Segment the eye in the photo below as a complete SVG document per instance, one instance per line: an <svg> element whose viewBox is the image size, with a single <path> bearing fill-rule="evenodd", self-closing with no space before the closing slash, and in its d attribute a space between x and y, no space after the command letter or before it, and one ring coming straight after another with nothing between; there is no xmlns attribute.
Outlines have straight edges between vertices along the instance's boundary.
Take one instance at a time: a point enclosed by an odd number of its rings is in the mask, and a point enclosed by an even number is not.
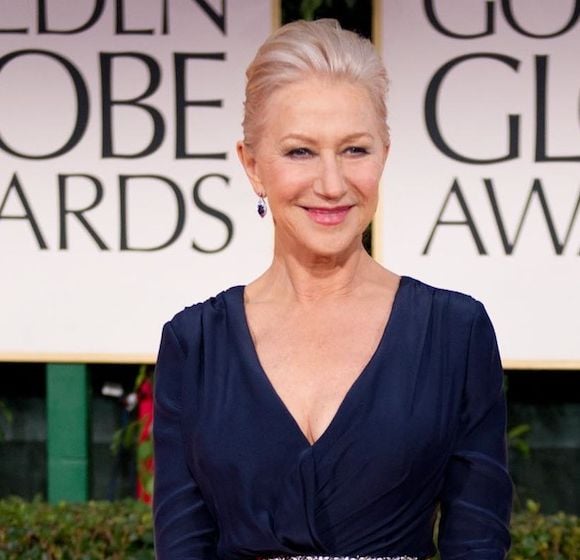
<svg viewBox="0 0 580 560"><path fill-rule="evenodd" d="M344 151L346 154L354 156L359 156L368 154L369 152L367 148L360 146L348 146Z"/></svg>
<svg viewBox="0 0 580 560"><path fill-rule="evenodd" d="M289 157L297 159L304 159L309 157L313 154L311 150L307 148L301 147L297 148L294 148L287 151L286 155Z"/></svg>

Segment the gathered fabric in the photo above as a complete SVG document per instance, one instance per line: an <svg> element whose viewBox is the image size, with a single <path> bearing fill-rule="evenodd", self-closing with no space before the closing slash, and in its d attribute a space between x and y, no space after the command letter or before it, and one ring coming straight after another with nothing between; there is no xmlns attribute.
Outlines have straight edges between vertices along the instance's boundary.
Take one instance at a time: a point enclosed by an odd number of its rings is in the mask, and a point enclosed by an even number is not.
<svg viewBox="0 0 580 560"><path fill-rule="evenodd" d="M504 560L508 548L512 485L506 469L505 402L502 385L503 375L493 328L482 304L468 296L432 287L403 276L392 306L390 318L375 352L346 395L327 429L314 444L310 443L274 389L259 362L245 315L243 286L236 286L204 302L185 309L165 326L157 365L154 430L156 468L154 502L156 553L159 560L198 558L232 560L255 558L322 560L338 558L425 559L434 556L433 529L437 511L441 511L438 546L442 560Z"/></svg>

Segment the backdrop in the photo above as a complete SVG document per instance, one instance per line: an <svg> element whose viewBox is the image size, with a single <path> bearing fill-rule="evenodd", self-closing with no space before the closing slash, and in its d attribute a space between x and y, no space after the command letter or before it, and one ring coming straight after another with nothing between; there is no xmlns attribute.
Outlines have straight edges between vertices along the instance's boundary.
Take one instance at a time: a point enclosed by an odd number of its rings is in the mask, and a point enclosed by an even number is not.
<svg viewBox="0 0 580 560"><path fill-rule="evenodd" d="M432 284L466 292L483 301L494 322L505 364L512 367L580 367L580 111L580 1L507 0L501 1L428 0L422 1L389 0L376 3L381 49L392 79L389 103L392 148L384 179L382 212L375 229L378 257L398 272L414 275Z"/></svg>
<svg viewBox="0 0 580 560"><path fill-rule="evenodd" d="M205 298L230 285L244 283L266 267L270 259L271 223L256 216L254 196L235 155L235 141L240 139L245 68L274 24L272 0L235 1L173 0L108 1L104 0L15 2L0 0L0 360L153 361L163 322L185 306Z"/></svg>

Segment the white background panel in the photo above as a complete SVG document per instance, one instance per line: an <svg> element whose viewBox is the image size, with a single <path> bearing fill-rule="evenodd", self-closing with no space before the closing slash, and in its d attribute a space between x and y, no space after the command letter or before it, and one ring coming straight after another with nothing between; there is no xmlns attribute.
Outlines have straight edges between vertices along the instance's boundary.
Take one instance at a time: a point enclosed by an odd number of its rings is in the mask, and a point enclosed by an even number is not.
<svg viewBox="0 0 580 560"><path fill-rule="evenodd" d="M580 363L580 119L580 76L577 59L580 46L580 22L577 17L569 30L551 38L529 37L509 24L501 2L442 0L431 2L440 25L457 34L483 33L488 27L485 5L492 4L493 29L482 38L451 38L436 30L427 17L424 1L387 0L381 3L381 48L391 79L389 102L392 149L383 179L383 199L378 234L381 260L397 272L412 275L435 285L466 292L483 301L494 323L505 361ZM435 75L445 64L461 56L478 54L475 58L453 67L442 80L435 109L441 135L451 150L473 159L499 158L509 153L508 115L518 117L518 156L502 162L482 164L458 161L442 153L430 136L426 122L426 94ZM576 2L509 1L516 23L530 34L555 34L571 19ZM438 225L426 255L425 248L440 214L443 221L466 221L456 192L444 203L456 180L486 254L481 254L467 225ZM537 60L546 60L545 107L546 134L537 131ZM535 180L540 181L560 248L555 249L537 191L533 196L516 242L515 237ZM538 161L536 150L537 138L545 138L547 158L568 157L569 161ZM516 69L495 58L480 58L481 52L516 60ZM508 243L515 243L510 255L503 245L498 219L503 225ZM495 217L486 182L492 185L500 218Z"/></svg>
<svg viewBox="0 0 580 560"><path fill-rule="evenodd" d="M88 92L89 110L86 130L76 146L63 155L46 159L25 159L0 150L0 356L30 359L48 354L74 359L87 354L102 360L121 361L132 355L155 357L162 324L185 306L204 299L229 286L248 282L267 266L270 260L272 239L270 219L260 220L255 209L256 200L235 154L235 142L240 138L246 67L272 27L272 0L226 2L225 34L193 0L125 2L125 29L152 31L148 34L115 34L115 2L106 2L99 18L86 31L63 35L39 33L37 3L0 0L2 29L26 29L26 33L0 33L0 59L20 50L39 49L65 58L78 72ZM16 151L36 156L49 153L66 143L75 124L78 109L73 82L64 66L47 55L26 55L7 62L0 71L0 138ZM110 91L114 99L129 99L143 94L151 81L150 69L137 55L148 57L159 70L159 87L141 102L157 111L164 123L164 140L153 153L136 158L103 157L102 56L114 56ZM175 53L225 53L225 60L196 59L186 61L185 92L186 100L222 100L223 107L188 107L185 112L186 145L188 153L226 153L226 159L176 159L176 88ZM113 148L116 154L136 154L152 141L153 120L142 107L116 105L112 111ZM47 19L50 29L72 29L87 21L98 3L88 0L76 2L50 0ZM79 210L94 203L100 186L102 200L83 215L106 248L102 250L73 213L66 216L67 248L61 248L59 176L66 176L66 207ZM147 251L121 250L121 177L140 175L157 177L127 179L124 219L129 248L152 248L167 242L175 231L180 198L183 202L182 231L174 242L163 249ZM12 182L15 175L46 247L41 250L29 219L10 219L27 213ZM168 34L163 34L163 4L168 6ZM194 203L193 186L207 174L198 190L200 203ZM233 236L227 245L227 219L233 226ZM208 3L220 15L222 2L213 1Z"/></svg>

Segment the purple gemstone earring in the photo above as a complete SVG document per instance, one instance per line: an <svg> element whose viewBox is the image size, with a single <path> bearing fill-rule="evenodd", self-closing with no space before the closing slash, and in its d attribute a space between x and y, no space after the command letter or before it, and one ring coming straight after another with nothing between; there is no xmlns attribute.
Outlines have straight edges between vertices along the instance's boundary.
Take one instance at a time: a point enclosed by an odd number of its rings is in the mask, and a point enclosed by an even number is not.
<svg viewBox="0 0 580 560"><path fill-rule="evenodd" d="M263 195L260 195L259 198L257 205L257 211L260 217L263 218L266 216L267 212L267 208L264 197Z"/></svg>

